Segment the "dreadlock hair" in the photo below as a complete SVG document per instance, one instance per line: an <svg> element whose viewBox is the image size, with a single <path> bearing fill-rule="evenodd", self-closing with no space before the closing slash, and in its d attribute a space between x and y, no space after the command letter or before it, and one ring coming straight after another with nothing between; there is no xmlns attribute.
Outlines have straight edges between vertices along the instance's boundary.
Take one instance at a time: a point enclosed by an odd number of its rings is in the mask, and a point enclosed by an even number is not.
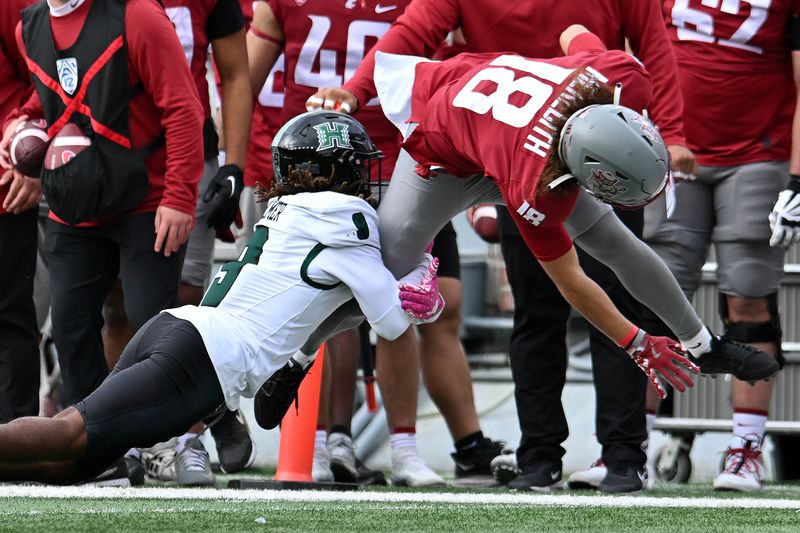
<svg viewBox="0 0 800 533"><path fill-rule="evenodd" d="M259 204L266 202L271 198L307 192L317 192L330 191L358 197L368 201L371 195L368 188L362 179L334 180L336 170L333 166L330 176L314 175L307 169L296 168L304 165L289 165L287 180L280 183L273 180L272 185L268 188L259 183L256 189Z"/></svg>
<svg viewBox="0 0 800 533"><path fill-rule="evenodd" d="M571 172L558 156L558 145L564 126L569 118L578 111L590 105L599 104L609 104L613 102L614 95L613 90L608 84L597 81L587 83L580 83L576 85L570 99L563 98L556 109L560 115L553 122L554 129L552 146L544 169L539 179L535 195L548 193L560 197L566 196L573 192L579 185L576 180L570 180L551 189L547 187L552 182L562 176Z"/></svg>

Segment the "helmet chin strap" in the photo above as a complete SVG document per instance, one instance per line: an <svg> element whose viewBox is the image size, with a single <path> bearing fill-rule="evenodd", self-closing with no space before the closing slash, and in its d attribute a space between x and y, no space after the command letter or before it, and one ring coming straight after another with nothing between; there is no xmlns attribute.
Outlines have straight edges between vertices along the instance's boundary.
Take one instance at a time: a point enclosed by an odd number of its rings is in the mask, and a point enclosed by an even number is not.
<svg viewBox="0 0 800 533"><path fill-rule="evenodd" d="M570 180L576 178L571 174L565 174L557 178L547 185L547 188L551 190Z"/></svg>
<svg viewBox="0 0 800 533"><path fill-rule="evenodd" d="M621 96L622 84L621 82L617 82L614 89L613 98L613 104L616 105L621 105L620 102Z"/></svg>

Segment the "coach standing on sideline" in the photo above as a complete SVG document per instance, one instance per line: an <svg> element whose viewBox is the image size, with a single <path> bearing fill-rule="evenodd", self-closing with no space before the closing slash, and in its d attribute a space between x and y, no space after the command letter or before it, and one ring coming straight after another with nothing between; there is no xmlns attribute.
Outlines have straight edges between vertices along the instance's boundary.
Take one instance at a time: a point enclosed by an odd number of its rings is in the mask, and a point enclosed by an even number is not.
<svg viewBox="0 0 800 533"><path fill-rule="evenodd" d="M0 175L0 277L6 285L0 296L0 423L5 423L21 416L33 416L38 414L39 360L37 348L37 325L32 296L36 256L36 230L37 210L40 188L39 180L23 176L10 170L1 170ZM0 121L30 95L31 87L25 63L18 50L13 32L20 19L20 10L36 0L6 0L0 4L0 80Z"/></svg>
<svg viewBox="0 0 800 533"><path fill-rule="evenodd" d="M464 51L477 53L511 51L530 57L556 57L562 55L558 42L559 34L571 24L581 24L597 35L609 49L624 49L626 37L653 77L654 102L650 112L669 147L673 167L686 173L694 171L694 159L682 135L680 93L673 80L678 76L657 0L528 0L511 3L497 0L415 0L372 50L351 79L340 89L326 90L315 95L328 108L339 102L347 103L353 111L376 93L372 78L375 51L431 56L448 32L461 25L466 44ZM562 444L569 432L561 401L567 365L565 339L569 307L511 225L502 225L503 251L517 308L510 352L522 438L516 454L523 474L511 482L511 488L547 491L561 486ZM594 355L598 406L597 435L603 446L603 459L611 468L602 490L625 491L641 488L646 456L641 445L646 438L644 404L646 382L622 352L596 332L593 351L600 347L604 352ZM607 269L589 274L611 293L613 301L635 322L636 304ZM388 359L404 364L403 353L415 348L394 343ZM640 211L627 223L640 237L642 218ZM466 361L450 360L447 364L453 369L466 367ZM463 374L462 388L470 387L469 373Z"/></svg>
<svg viewBox="0 0 800 533"><path fill-rule="evenodd" d="M121 273L127 314L135 329L159 311L175 304L184 245L193 224L198 181L202 172L202 109L174 28L157 0L46 0L23 12L23 20L16 33L19 49L26 57L37 92L10 116L0 148L0 155L6 157L10 133L23 116L44 117L52 128L62 116L80 127L98 151L104 146L130 163L102 165L117 185L127 185L125 174L132 168L146 166L140 175L148 183L137 190L144 198L137 206L70 225L50 211L45 250L51 275L53 335L64 380L62 399L67 406L92 392L108 374L101 337L102 304L114 279ZM73 189L67 189L63 196L74 203L83 200Z"/></svg>

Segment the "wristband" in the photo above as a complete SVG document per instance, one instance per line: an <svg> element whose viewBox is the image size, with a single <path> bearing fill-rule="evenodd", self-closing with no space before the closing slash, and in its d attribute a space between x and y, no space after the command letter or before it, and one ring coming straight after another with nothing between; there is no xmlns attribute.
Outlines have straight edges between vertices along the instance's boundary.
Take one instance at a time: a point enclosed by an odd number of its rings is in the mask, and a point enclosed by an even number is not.
<svg viewBox="0 0 800 533"><path fill-rule="evenodd" d="M615 343L624 350L627 350L631 343L634 339L639 331L638 327L634 325L627 335L620 340Z"/></svg>

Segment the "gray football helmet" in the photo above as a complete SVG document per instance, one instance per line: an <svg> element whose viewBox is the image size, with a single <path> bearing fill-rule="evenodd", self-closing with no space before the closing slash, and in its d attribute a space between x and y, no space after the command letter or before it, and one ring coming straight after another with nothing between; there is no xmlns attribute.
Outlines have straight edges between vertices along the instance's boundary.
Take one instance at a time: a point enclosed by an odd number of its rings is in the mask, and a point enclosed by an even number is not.
<svg viewBox="0 0 800 533"><path fill-rule="evenodd" d="M579 110L568 119L563 128L558 145L558 156L582 186L591 194L604 202L623 208L638 208L650 203L664 188L668 179L670 167L670 157L664 142L655 125L645 117L623 106L608 104L604 105L591 105Z"/></svg>

